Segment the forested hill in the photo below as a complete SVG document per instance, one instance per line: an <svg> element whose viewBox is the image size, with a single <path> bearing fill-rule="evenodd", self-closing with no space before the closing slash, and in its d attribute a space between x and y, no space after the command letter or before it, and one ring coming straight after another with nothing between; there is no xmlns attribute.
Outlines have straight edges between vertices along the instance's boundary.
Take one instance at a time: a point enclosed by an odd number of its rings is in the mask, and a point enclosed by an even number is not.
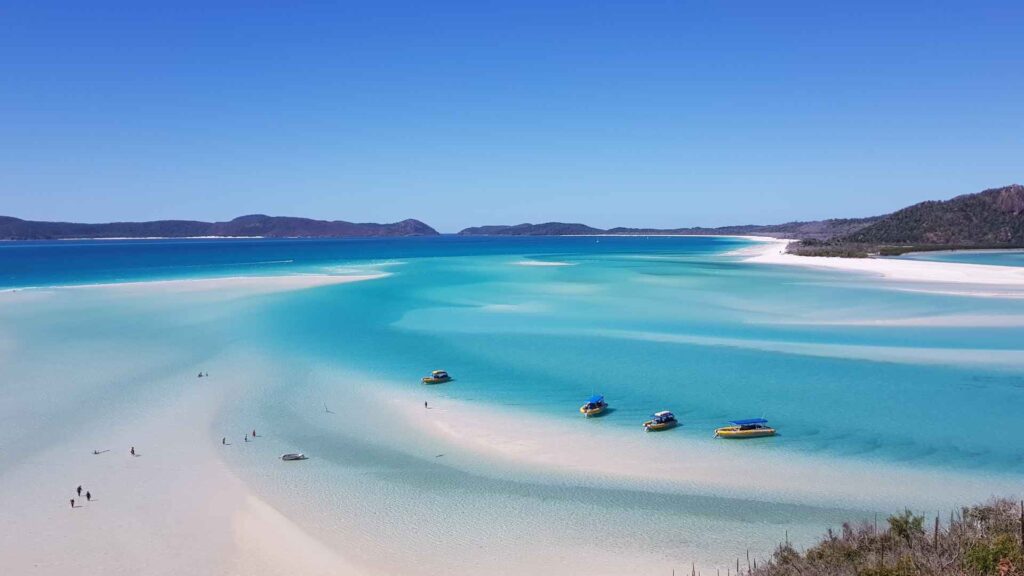
<svg viewBox="0 0 1024 576"><path fill-rule="evenodd" d="M986 245L1003 244L1024 245L1024 186L1015 184L1006 187L991 189L978 193L962 195L946 201L926 201L897 211L862 229L841 238L847 241L879 244L884 243L974 245Z"/></svg>
<svg viewBox="0 0 1024 576"><path fill-rule="evenodd" d="M959 196L943 201L928 201L916 204L889 214L858 230L821 241L807 240L790 248L794 253L808 255L865 256L872 253L891 254L922 250L985 248L1024 248L1024 186L1015 184Z"/></svg>

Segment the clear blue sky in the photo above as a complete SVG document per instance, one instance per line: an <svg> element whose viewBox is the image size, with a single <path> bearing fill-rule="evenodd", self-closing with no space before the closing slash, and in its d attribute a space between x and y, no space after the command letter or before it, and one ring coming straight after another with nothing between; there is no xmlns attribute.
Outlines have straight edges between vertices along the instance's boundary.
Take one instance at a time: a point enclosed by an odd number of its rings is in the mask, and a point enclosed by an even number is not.
<svg viewBox="0 0 1024 576"><path fill-rule="evenodd" d="M882 213L920 200L946 197L1024 180L1024 2L798 2L752 1L654 2L547 1L169 2L23 2L7 0L0 8L0 213L26 218L89 221L171 218L224 219L252 212L362 221L391 221L415 216L446 232L470 225L565 220L597 225L670 226L773 222Z"/></svg>

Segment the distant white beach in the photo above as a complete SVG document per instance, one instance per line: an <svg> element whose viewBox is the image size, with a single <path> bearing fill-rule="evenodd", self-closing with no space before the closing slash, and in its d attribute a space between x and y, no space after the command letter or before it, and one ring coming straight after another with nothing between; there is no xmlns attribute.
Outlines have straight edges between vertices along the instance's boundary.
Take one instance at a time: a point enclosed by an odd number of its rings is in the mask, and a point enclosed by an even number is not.
<svg viewBox="0 0 1024 576"><path fill-rule="evenodd" d="M975 296L1024 298L1024 267L1018 267L877 257L873 258L848 258L800 256L786 252L787 245L797 240L746 236L745 238L759 242L753 246L735 251L731 255L745 257L744 261L748 263L805 267L868 274L901 284L905 290Z"/></svg>

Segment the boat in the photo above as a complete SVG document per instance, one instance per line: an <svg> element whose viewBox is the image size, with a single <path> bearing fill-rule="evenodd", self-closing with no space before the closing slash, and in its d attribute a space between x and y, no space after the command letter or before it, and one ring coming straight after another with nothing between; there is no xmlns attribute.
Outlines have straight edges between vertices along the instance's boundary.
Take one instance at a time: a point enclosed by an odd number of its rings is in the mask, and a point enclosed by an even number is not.
<svg viewBox="0 0 1024 576"><path fill-rule="evenodd" d="M433 370L430 376L424 377L422 379L423 384L436 384L448 382L452 380L450 376L446 371L442 370Z"/></svg>
<svg viewBox="0 0 1024 576"><path fill-rule="evenodd" d="M764 437L776 435L776 431L774 428L767 426L767 420L763 418L756 418L754 419L747 419L730 421L731 426L718 428L715 433L715 437L738 439Z"/></svg>
<svg viewBox="0 0 1024 576"><path fill-rule="evenodd" d="M643 423L643 427L645 431L658 431L670 429L678 425L678 421L672 412L668 411L661 411L653 414L652 419Z"/></svg>
<svg viewBox="0 0 1024 576"><path fill-rule="evenodd" d="M307 456L302 453L287 453L281 455L280 459L284 461L289 461L306 460Z"/></svg>
<svg viewBox="0 0 1024 576"><path fill-rule="evenodd" d="M603 412L607 409L608 405L604 400L603 395L592 395L585 404L581 406L579 410L585 417L589 417L601 414Z"/></svg>

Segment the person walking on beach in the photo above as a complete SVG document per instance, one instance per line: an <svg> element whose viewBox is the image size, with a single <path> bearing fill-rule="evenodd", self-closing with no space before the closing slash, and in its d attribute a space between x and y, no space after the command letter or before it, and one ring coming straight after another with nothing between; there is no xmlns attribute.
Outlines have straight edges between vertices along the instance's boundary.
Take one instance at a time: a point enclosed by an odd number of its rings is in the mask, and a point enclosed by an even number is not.
<svg viewBox="0 0 1024 576"><path fill-rule="evenodd" d="M256 436L256 431L257 430L253 429L252 434L253 438L257 437Z"/></svg>
<svg viewBox="0 0 1024 576"><path fill-rule="evenodd" d="M424 408L427 409L428 409L428 403L426 400L424 403Z"/></svg>
<svg viewBox="0 0 1024 576"><path fill-rule="evenodd" d="M226 437L222 437L222 445L226 445Z"/></svg>
<svg viewBox="0 0 1024 576"><path fill-rule="evenodd" d="M77 495L80 496L81 496L82 491L82 487L80 484L77 488Z"/></svg>
<svg viewBox="0 0 1024 576"><path fill-rule="evenodd" d="M87 502L91 502L91 494L88 490L86 493L86 496Z"/></svg>
<svg viewBox="0 0 1024 576"><path fill-rule="evenodd" d="M248 434L247 433L244 437L244 441L247 442L249 442Z"/></svg>
<svg viewBox="0 0 1024 576"><path fill-rule="evenodd" d="M70 500L71 508L73 509L75 506L75 499L73 498L71 499Z"/></svg>
<svg viewBox="0 0 1024 576"><path fill-rule="evenodd" d="M133 456L137 455L135 453L135 451L134 446L132 446L130 450L130 454Z"/></svg>

